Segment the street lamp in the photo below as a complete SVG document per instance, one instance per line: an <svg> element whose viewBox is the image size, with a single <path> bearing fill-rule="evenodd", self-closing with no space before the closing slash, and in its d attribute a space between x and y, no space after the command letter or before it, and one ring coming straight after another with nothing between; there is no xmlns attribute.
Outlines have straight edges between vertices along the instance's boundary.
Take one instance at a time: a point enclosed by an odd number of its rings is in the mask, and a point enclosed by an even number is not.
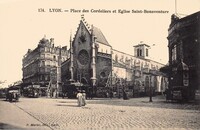
<svg viewBox="0 0 200 130"><path fill-rule="evenodd" d="M149 70L150 79L149 88L150 86L150 91L149 95L150 93L149 98L149 102L153 102L152 99L152 87L151 80L151 76L153 76L155 77L153 78L157 78L155 76L157 76L160 74L158 73L157 72L155 69L151 69L153 70Z"/></svg>
<svg viewBox="0 0 200 130"><path fill-rule="evenodd" d="M149 69L145 71L142 73L149 75L149 102L153 102L152 97L152 85L151 80L152 76L157 76L156 71L157 70L149 70Z"/></svg>
<svg viewBox="0 0 200 130"><path fill-rule="evenodd" d="M151 79L151 75L150 73L149 80L150 80L149 83L149 102L153 102L152 99L152 90Z"/></svg>

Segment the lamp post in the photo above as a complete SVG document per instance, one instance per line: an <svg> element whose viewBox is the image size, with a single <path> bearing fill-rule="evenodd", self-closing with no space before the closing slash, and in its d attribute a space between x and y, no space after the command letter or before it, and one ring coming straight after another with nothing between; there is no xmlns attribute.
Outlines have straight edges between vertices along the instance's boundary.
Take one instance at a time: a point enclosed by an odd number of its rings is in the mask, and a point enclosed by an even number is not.
<svg viewBox="0 0 200 130"><path fill-rule="evenodd" d="M158 76L159 76L159 72L158 74L157 71L154 69L150 70L149 69L150 81L149 85L150 89L150 93L148 94L150 94L149 98L149 102L153 102L152 97L152 87L151 78L153 75L155 79L157 75Z"/></svg>
<svg viewBox="0 0 200 130"><path fill-rule="evenodd" d="M152 83L151 82L152 76L157 76L156 72L154 71L156 70L148 70L142 73L149 75L148 78L149 76L149 102L153 102L152 97Z"/></svg>
<svg viewBox="0 0 200 130"><path fill-rule="evenodd" d="M153 102L152 99L152 91L151 78L151 73L148 74L150 74L149 79L149 102Z"/></svg>

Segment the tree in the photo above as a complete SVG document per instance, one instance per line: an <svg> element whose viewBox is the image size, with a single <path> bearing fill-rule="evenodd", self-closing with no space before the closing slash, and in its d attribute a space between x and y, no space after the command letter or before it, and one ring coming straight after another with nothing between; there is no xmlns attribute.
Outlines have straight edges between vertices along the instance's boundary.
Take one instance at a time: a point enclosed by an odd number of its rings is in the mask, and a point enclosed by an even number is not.
<svg viewBox="0 0 200 130"><path fill-rule="evenodd" d="M5 82L6 84L6 80L2 81L1 79L0 82L0 89Z"/></svg>

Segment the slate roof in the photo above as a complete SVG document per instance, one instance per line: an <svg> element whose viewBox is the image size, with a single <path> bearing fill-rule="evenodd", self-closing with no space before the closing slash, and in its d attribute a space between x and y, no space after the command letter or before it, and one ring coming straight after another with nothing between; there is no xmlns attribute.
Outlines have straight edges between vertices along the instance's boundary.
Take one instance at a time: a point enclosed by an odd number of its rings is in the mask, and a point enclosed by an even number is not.
<svg viewBox="0 0 200 130"><path fill-rule="evenodd" d="M103 34L100 29L94 26L93 27L93 32L96 37L97 37L96 41L106 45L111 46L108 42Z"/></svg>

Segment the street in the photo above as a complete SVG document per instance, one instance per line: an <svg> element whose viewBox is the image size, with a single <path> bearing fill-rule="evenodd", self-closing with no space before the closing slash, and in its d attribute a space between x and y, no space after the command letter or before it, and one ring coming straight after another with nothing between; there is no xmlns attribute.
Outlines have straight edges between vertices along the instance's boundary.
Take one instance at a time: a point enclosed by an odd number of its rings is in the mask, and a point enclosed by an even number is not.
<svg viewBox="0 0 200 130"><path fill-rule="evenodd" d="M100 98L96 98L91 100L87 100L87 105L83 107L77 107L77 99L53 99L42 97L44 98L20 98L19 102L15 102L11 103L3 100L2 98L0 101L0 129L48 129L55 130L59 129L68 130L84 130L88 129L91 130L106 129L110 130L123 129L127 130L138 129L178 129L176 130L185 129L200 129L200 105L189 103L190 104L171 103L167 103L163 97L159 96L157 97L153 97L153 102L149 102L149 97L139 98L132 98L128 100L118 99Z"/></svg>

